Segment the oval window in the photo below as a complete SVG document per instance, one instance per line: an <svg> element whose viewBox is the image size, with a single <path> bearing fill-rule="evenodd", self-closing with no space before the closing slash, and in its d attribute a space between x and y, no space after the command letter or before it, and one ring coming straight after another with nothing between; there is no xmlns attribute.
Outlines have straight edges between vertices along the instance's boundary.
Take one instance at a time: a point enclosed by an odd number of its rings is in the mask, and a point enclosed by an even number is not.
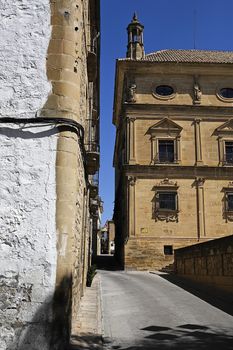
<svg viewBox="0 0 233 350"><path fill-rule="evenodd" d="M174 89L170 86L166 85L159 85L161 86L157 86L155 90L156 94L160 95L161 96L169 96L173 94L174 93Z"/></svg>
<svg viewBox="0 0 233 350"><path fill-rule="evenodd" d="M231 99L233 99L233 88L223 88L221 89L220 90L220 96L224 98Z"/></svg>

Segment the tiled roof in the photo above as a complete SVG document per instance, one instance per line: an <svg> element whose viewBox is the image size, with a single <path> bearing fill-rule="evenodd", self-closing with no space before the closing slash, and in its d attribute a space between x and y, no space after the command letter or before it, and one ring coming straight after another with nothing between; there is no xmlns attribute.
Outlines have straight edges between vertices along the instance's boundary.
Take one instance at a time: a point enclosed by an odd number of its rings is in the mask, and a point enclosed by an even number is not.
<svg viewBox="0 0 233 350"><path fill-rule="evenodd" d="M163 50L148 54L141 61L160 62L179 62L184 63L182 62L193 63L218 63L222 64L227 63L233 63L233 52L227 51L218 51L196 50L175 50Z"/></svg>

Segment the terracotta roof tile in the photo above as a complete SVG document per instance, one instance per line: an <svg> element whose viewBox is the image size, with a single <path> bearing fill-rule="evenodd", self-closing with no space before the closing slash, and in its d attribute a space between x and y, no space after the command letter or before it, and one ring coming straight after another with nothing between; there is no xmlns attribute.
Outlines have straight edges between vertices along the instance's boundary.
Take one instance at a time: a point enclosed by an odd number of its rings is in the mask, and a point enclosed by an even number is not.
<svg viewBox="0 0 233 350"><path fill-rule="evenodd" d="M218 51L196 50L178 50L172 49L170 50L163 50L151 53L146 55L141 61L143 62L147 61L152 62L167 62L188 63L210 63L225 64L223 63L232 64L233 62L233 51ZM126 58L125 60L130 60Z"/></svg>
<svg viewBox="0 0 233 350"><path fill-rule="evenodd" d="M176 62L199 63L233 63L233 52L221 51L194 50L164 50L158 51L153 53L147 54L143 60L143 61L164 62Z"/></svg>

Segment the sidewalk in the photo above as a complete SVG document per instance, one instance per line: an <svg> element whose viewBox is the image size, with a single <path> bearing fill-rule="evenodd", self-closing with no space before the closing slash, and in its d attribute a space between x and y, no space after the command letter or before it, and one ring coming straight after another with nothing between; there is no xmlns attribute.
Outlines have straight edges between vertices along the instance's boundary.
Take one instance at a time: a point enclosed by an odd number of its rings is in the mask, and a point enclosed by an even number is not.
<svg viewBox="0 0 233 350"><path fill-rule="evenodd" d="M101 307L100 284L100 277L97 272L97 274L92 282L92 286L86 288L85 293L81 301L80 308L77 320L73 327L73 333L71 337L71 349L76 350L93 349L102 350L102 318Z"/></svg>

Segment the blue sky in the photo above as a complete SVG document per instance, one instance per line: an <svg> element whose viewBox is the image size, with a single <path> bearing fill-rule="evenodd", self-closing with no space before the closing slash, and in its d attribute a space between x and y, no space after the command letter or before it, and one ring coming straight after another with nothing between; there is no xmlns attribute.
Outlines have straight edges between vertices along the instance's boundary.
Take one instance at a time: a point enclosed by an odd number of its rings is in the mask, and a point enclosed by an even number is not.
<svg viewBox="0 0 233 350"><path fill-rule="evenodd" d="M113 211L114 195L114 171L112 164L115 134L115 130L112 124L113 96L115 68L115 62L117 58L125 57L127 41L126 28L131 20L134 11L137 12L139 20L144 26L144 44L146 53L152 52L163 49L193 49L224 50L233 51L233 0L115 0L101 0L101 157L100 180L100 193L104 203L104 211L102 220L103 225L107 219L111 219Z"/></svg>

